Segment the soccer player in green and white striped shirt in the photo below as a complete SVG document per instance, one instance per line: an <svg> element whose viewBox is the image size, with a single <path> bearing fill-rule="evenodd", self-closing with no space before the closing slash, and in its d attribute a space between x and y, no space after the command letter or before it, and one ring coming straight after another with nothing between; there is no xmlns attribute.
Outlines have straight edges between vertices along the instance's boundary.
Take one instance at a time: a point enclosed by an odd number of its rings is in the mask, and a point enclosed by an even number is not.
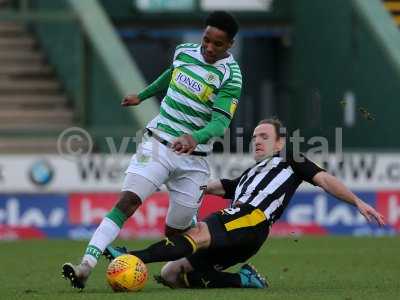
<svg viewBox="0 0 400 300"><path fill-rule="evenodd" d="M202 44L183 44L177 46L174 56L173 64L154 82L138 95L127 96L121 105L136 105L160 91L167 89L167 93L161 104L160 113L155 120L151 122L150 126L155 128L158 134L170 142L177 137L182 137L173 145L181 144L185 149L179 152L190 153L196 148L201 151L209 152L212 148L206 143L213 137L220 136L224 134L236 109L241 92L242 84L242 77L240 69L233 56L226 51L232 44L233 40L225 40L227 33L215 27L208 26L204 34Z"/></svg>
<svg viewBox="0 0 400 300"><path fill-rule="evenodd" d="M104 249L117 237L125 221L132 215L145 199L165 183L169 190L170 202L166 220L165 234L169 236L183 231L188 228L200 205L210 172L206 156L211 151L210 138L224 135L236 110L242 89L242 77L240 68L232 56L228 51L231 47L238 29L237 21L228 13L219 11L210 14L207 18L201 44L181 44L176 47L172 65L156 80L140 93L126 96L121 103L122 106L136 106L146 99L161 91L168 90L162 101L159 115L147 125L147 132L144 140L133 157L127 170L120 199L111 211L104 218L91 239L81 263L77 265L67 263L63 265L63 275L69 279L74 287L83 288L90 273Z"/></svg>

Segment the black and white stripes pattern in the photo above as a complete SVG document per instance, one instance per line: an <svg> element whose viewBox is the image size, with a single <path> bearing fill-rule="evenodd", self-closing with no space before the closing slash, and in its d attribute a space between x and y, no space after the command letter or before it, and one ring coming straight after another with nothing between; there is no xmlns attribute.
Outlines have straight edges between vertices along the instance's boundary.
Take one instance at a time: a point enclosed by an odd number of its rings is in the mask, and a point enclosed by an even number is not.
<svg viewBox="0 0 400 300"><path fill-rule="evenodd" d="M235 190L235 195L234 204L241 203L245 203L263 210L267 218L272 223L280 216L296 189L301 182L295 174L291 166L280 157L272 157L271 159L267 159L257 164L246 173L241 179Z"/></svg>

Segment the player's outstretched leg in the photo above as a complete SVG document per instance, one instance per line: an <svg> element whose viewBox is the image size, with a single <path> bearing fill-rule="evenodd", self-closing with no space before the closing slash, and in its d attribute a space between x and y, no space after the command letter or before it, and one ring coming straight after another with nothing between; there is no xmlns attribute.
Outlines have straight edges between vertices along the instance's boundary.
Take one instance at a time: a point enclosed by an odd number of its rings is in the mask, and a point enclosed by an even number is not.
<svg viewBox="0 0 400 300"><path fill-rule="evenodd" d="M241 288L241 276L237 273L233 273L218 271L214 269L210 269L208 270L200 270L202 271L195 270L186 273L182 272L178 277L182 285L186 288Z"/></svg>
<svg viewBox="0 0 400 300"><path fill-rule="evenodd" d="M182 235L176 235L162 240L151 245L147 248L143 250L131 251L127 252L138 257L145 263L147 263L173 261L186 256L193 254L198 248L196 243L189 235L186 234Z"/></svg>
<svg viewBox="0 0 400 300"><path fill-rule="evenodd" d="M108 246L107 246L103 253L103 256L110 261L111 261L117 257L128 253L128 251L126 247L124 246L118 246L114 247L110 245ZM195 215L192 219L192 224L191 222L190 228L192 228L196 226L197 222L197 218ZM166 233L166 236L171 237L174 235L167 235Z"/></svg>
<svg viewBox="0 0 400 300"><path fill-rule="evenodd" d="M179 286L187 288L267 288L268 286L266 279L261 275L257 271L254 267L248 264L244 264L241 268L238 273L223 272L212 269L206 270L195 270L188 272L181 272L178 277L178 281L174 283L174 285L161 276L156 276L154 277L157 282L167 286Z"/></svg>
<svg viewBox="0 0 400 300"><path fill-rule="evenodd" d="M111 261L117 257L128 253L128 251L126 247L125 246L119 247L107 246L103 253L103 256L110 261Z"/></svg>
<svg viewBox="0 0 400 300"><path fill-rule="evenodd" d="M265 277L262 276L255 268L255 267L249 264L244 264L239 271L239 274L241 279L241 283L242 287L251 288L266 288L268 287L268 283Z"/></svg>
<svg viewBox="0 0 400 300"><path fill-rule="evenodd" d="M195 227L188 230L185 234L168 237L158 242L154 243L147 248L142 250L129 251L128 253L136 256L146 263L173 261L183 257L185 257L194 253L200 249L209 248L211 237L206 223L198 222Z"/></svg>
<svg viewBox="0 0 400 300"><path fill-rule="evenodd" d="M65 263L62 267L62 274L65 278L70 280L72 286L82 289L85 287L86 282L90 275L91 271L96 265L99 258L107 246L113 242L117 237L124 223L136 210L140 206L141 202L140 198L134 193L126 191L121 193L121 198L113 209L107 214L98 227L92 237L87 247L84 255L80 264L76 265L69 263Z"/></svg>
<svg viewBox="0 0 400 300"><path fill-rule="evenodd" d="M186 258L168 262L162 269L160 275L155 275L154 278L157 282L171 288L266 288L268 285L264 277L260 275L254 267L247 264L243 265L237 273L224 272L215 270L213 266L209 264L209 258L206 250L201 253L199 252L196 257ZM193 261L195 264L196 268L193 267Z"/></svg>

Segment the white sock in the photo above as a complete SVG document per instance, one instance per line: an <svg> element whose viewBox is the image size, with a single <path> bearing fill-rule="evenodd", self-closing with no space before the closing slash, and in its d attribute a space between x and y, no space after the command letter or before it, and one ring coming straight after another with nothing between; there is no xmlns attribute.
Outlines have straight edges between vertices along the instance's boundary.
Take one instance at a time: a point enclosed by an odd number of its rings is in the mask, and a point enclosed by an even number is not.
<svg viewBox="0 0 400 300"><path fill-rule="evenodd" d="M111 220L109 218L105 217L97 228L90 241L83 257L82 262L87 261L89 265L93 268L97 263L97 261L107 246L113 242L117 237L120 231L120 227Z"/></svg>

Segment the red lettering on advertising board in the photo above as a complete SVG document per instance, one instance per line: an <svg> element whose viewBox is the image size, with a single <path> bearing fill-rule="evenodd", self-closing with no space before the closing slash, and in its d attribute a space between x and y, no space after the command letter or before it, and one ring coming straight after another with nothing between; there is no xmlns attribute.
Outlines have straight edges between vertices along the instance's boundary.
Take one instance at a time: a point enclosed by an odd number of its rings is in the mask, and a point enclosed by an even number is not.
<svg viewBox="0 0 400 300"><path fill-rule="evenodd" d="M144 201L143 205L139 208L131 218L125 223L120 235L124 238L135 237L150 237L163 235L164 229L164 222L168 207L167 194L159 192L154 194ZM106 214L110 211L117 201L119 197L119 193L92 193L88 194L71 194L69 201L69 223L75 225L92 225L99 224Z"/></svg>
<svg viewBox="0 0 400 300"><path fill-rule="evenodd" d="M45 235L40 229L32 227L16 227L10 226L0 225L0 240L9 240L30 239L44 239Z"/></svg>
<svg viewBox="0 0 400 300"><path fill-rule="evenodd" d="M288 223L280 221L279 221L273 225L271 229L270 235L273 236L286 236L295 235L293 236L302 235L326 235L328 234L327 230L323 227L316 224L306 225L292 225Z"/></svg>
<svg viewBox="0 0 400 300"><path fill-rule="evenodd" d="M400 191L386 191L382 192L378 192L377 195L377 206L376 204L377 209L384 217L387 224L393 226L398 231L400 231Z"/></svg>
<svg viewBox="0 0 400 300"><path fill-rule="evenodd" d="M206 195L203 200L202 204L199 210L198 217L199 220L202 220L207 216L212 213L228 207L230 202L222 197L210 195Z"/></svg>
<svg viewBox="0 0 400 300"><path fill-rule="evenodd" d="M155 237L162 236L164 232L165 220L168 209L168 194L164 192L158 192L146 199L143 204L125 224L121 232L120 237L124 238L141 237ZM104 217L112 208L118 200L120 194L116 193L78 193L70 195L69 202L69 223L72 225L82 225L86 226L99 224ZM199 221L212 212L227 207L228 203L225 199L215 196L206 196L199 211Z"/></svg>

